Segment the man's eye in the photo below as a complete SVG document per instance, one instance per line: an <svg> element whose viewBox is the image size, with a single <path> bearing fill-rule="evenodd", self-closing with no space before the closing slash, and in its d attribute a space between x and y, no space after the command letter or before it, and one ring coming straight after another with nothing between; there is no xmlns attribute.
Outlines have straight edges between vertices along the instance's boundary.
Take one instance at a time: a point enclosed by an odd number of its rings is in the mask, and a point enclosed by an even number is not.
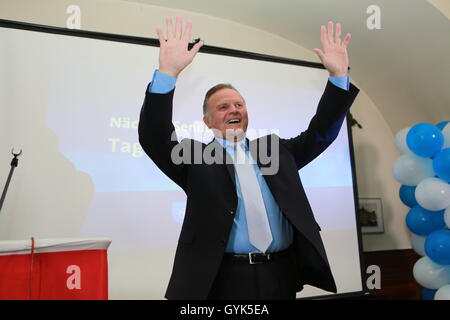
<svg viewBox="0 0 450 320"><path fill-rule="evenodd" d="M225 105L221 105L220 107L219 105L219 110L225 109L227 107Z"/></svg>

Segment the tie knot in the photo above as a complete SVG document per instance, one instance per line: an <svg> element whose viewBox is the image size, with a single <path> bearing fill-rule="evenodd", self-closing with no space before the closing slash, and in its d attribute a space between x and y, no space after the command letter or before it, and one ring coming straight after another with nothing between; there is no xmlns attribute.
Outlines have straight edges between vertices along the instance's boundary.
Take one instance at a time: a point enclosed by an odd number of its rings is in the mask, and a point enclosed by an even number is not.
<svg viewBox="0 0 450 320"><path fill-rule="evenodd" d="M225 149L229 152L231 152L231 154L235 154L236 152L236 144L234 143L227 143L225 147Z"/></svg>
<svg viewBox="0 0 450 320"><path fill-rule="evenodd" d="M241 150L245 151L245 143L241 142L242 141L234 142L227 141L226 144L225 148L229 150L231 149L231 150L235 151L239 148Z"/></svg>

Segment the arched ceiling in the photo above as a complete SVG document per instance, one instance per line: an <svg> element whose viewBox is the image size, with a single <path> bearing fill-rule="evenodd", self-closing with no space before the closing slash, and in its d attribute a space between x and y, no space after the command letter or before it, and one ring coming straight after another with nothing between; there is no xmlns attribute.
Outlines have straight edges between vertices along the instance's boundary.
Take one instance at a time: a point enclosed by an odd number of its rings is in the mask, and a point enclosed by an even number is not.
<svg viewBox="0 0 450 320"><path fill-rule="evenodd" d="M351 32L352 36L350 50L351 76L376 104L394 134L402 128L421 122L435 123L450 119L450 22L448 16L449 0L376 0L247 0L229 0L225 1L209 0L122 0L196 12L236 22L275 34L306 48L311 49L320 45L319 32L320 25L330 20L343 23L344 32ZM381 18L381 29L370 30L366 23L369 16L366 9L374 3L380 8Z"/></svg>

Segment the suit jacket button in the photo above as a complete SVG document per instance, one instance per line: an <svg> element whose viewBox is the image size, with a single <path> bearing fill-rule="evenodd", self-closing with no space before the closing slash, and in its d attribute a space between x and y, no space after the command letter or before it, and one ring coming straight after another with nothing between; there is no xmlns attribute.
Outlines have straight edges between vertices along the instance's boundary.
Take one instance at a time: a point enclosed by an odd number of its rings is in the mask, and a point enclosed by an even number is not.
<svg viewBox="0 0 450 320"><path fill-rule="evenodd" d="M221 240L223 241L221 241L223 245L226 245L227 241L225 238L223 239Z"/></svg>
<svg viewBox="0 0 450 320"><path fill-rule="evenodd" d="M230 210L229 212L231 215L235 214L235 211L234 210Z"/></svg>

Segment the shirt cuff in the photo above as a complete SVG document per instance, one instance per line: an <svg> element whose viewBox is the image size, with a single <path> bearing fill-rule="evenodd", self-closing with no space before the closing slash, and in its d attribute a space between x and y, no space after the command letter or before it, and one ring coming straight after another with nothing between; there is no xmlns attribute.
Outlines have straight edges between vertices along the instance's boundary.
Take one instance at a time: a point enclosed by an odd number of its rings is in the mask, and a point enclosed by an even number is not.
<svg viewBox="0 0 450 320"><path fill-rule="evenodd" d="M160 72L157 70L155 70L151 83L150 83L148 91L151 93L165 94L171 91L175 88L175 85L177 78L175 78Z"/></svg>
<svg viewBox="0 0 450 320"><path fill-rule="evenodd" d="M349 75L341 77L329 77L329 81L335 85L336 86L344 90L348 91L349 89L349 83L350 83L349 79Z"/></svg>

